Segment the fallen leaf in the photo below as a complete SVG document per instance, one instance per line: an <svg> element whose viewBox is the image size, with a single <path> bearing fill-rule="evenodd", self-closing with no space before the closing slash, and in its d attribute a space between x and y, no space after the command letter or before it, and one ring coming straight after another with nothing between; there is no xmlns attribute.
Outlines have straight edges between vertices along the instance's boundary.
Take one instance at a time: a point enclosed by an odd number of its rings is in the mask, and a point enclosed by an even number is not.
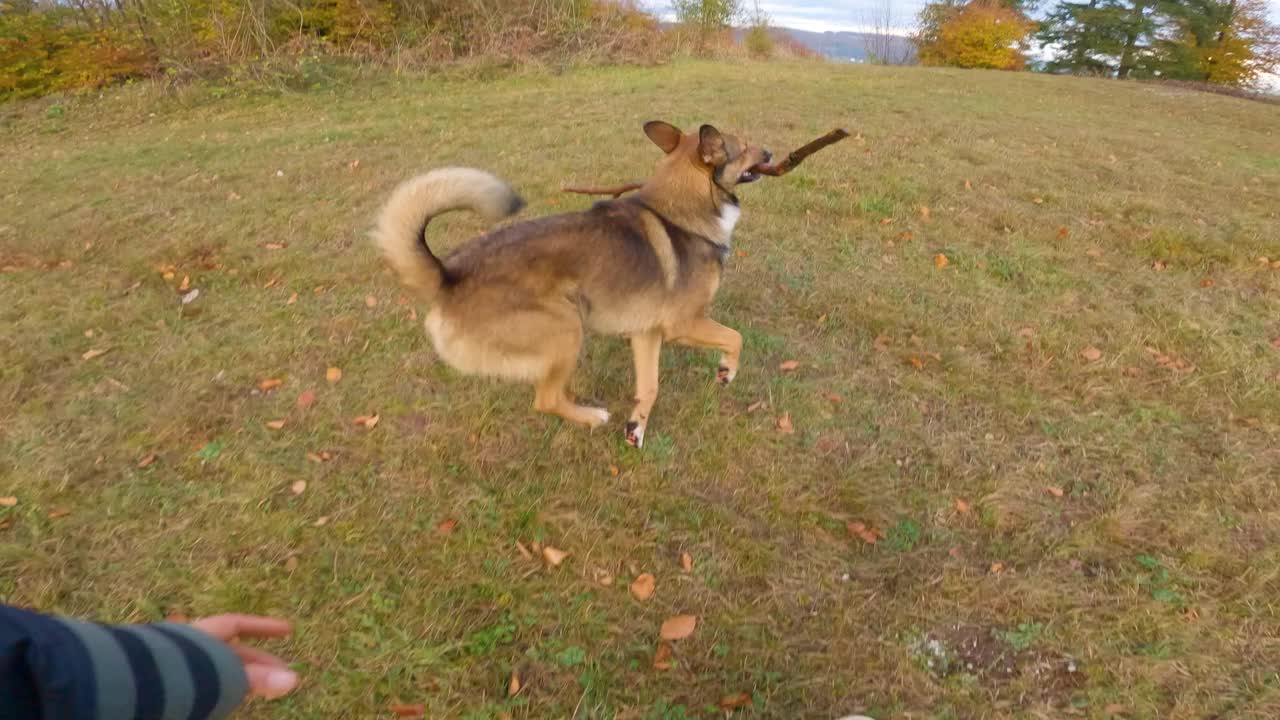
<svg viewBox="0 0 1280 720"><path fill-rule="evenodd" d="M166 612L166 620L170 622L185 624L190 621L188 615L180 609L172 608Z"/></svg>
<svg viewBox="0 0 1280 720"><path fill-rule="evenodd" d="M529 549L521 542L517 540L515 544L518 550L524 559L528 560L532 560L533 556Z"/></svg>
<svg viewBox="0 0 1280 720"><path fill-rule="evenodd" d="M306 455L307 459L313 462L318 463L323 463L325 460L320 455L313 452L308 452Z"/></svg>
<svg viewBox="0 0 1280 720"><path fill-rule="evenodd" d="M842 403L843 399L841 395L829 392L824 394L825 399L826 399L833 404L838 405Z"/></svg>
<svg viewBox="0 0 1280 720"><path fill-rule="evenodd" d="M353 171L359 168L360 164L360 159L355 159L346 164L349 170Z"/></svg>
<svg viewBox="0 0 1280 720"><path fill-rule="evenodd" d="M656 589L656 580L655 576L649 573L643 573L637 577L630 586L630 591L633 596L642 601L646 600L653 595Z"/></svg>
<svg viewBox="0 0 1280 720"><path fill-rule="evenodd" d="M449 535L453 533L457 525L457 519L448 518L440 522L437 526L437 533L441 535Z"/></svg>
<svg viewBox="0 0 1280 720"><path fill-rule="evenodd" d="M930 221L931 212L930 207L921 205L919 209L919 212L923 221Z"/></svg>
<svg viewBox="0 0 1280 720"><path fill-rule="evenodd" d="M83 353L81 357L84 362L101 356L110 351L109 347L104 349L91 349Z"/></svg>
<svg viewBox="0 0 1280 720"><path fill-rule="evenodd" d="M1157 271L1163 271L1167 269L1168 265L1165 261L1157 260L1152 263L1152 268Z"/></svg>
<svg viewBox="0 0 1280 720"><path fill-rule="evenodd" d="M693 565L693 559L690 553L686 552L683 552L680 557L680 561L681 567L684 572L691 572Z"/></svg>
<svg viewBox="0 0 1280 720"><path fill-rule="evenodd" d="M908 363L912 365L916 369L921 371L924 367L924 361L919 357L915 355L907 356Z"/></svg>
<svg viewBox="0 0 1280 720"><path fill-rule="evenodd" d="M763 400L757 400L747 406L746 411L749 413L753 412L765 406L767 401Z"/></svg>
<svg viewBox="0 0 1280 720"><path fill-rule="evenodd" d="M660 642L655 653L653 665L656 670L668 670L672 667L671 658L673 653L671 645L666 642Z"/></svg>
<svg viewBox="0 0 1280 720"><path fill-rule="evenodd" d="M162 278L165 280L172 280L176 274L172 270L162 272Z"/></svg>
<svg viewBox="0 0 1280 720"><path fill-rule="evenodd" d="M948 554L951 558L957 559L961 558L962 553L959 546L954 546L949 549Z"/></svg>
<svg viewBox="0 0 1280 720"><path fill-rule="evenodd" d="M261 381L258 386L260 391L265 392L269 391L282 385L283 381L277 378L269 378Z"/></svg>
<svg viewBox="0 0 1280 720"><path fill-rule="evenodd" d="M264 243L263 247L268 250L275 251L284 249L287 245L283 243L267 242L269 243Z"/></svg>
<svg viewBox="0 0 1280 720"><path fill-rule="evenodd" d="M1090 257L1097 258L1102 256L1103 252L1100 248L1091 248L1086 251L1086 255Z"/></svg>
<svg viewBox="0 0 1280 720"><path fill-rule="evenodd" d="M614 581L613 575L605 570L600 568L593 568L593 579L599 584L604 587L611 587Z"/></svg>
<svg viewBox="0 0 1280 720"><path fill-rule="evenodd" d="M241 196L233 191L228 193L227 199L231 201L236 201L241 199Z"/></svg>
<svg viewBox="0 0 1280 720"><path fill-rule="evenodd" d="M959 513L964 514L971 512L971 504L962 499L956 498L954 502L955 508Z"/></svg>
<svg viewBox="0 0 1280 720"><path fill-rule="evenodd" d="M337 367L329 367L326 372L326 380L331 383L335 383L341 380L343 373L341 369Z"/></svg>
<svg viewBox="0 0 1280 720"><path fill-rule="evenodd" d="M387 708L398 717L416 718L425 716L425 705L419 704L392 703Z"/></svg>
<svg viewBox="0 0 1280 720"><path fill-rule="evenodd" d="M787 360L779 364L779 370L786 372L790 372L796 370L800 364L797 360Z"/></svg>
<svg viewBox="0 0 1280 720"><path fill-rule="evenodd" d="M1280 336L1278 336L1272 340L1270 344L1274 348L1280 349Z"/></svg>
<svg viewBox="0 0 1280 720"><path fill-rule="evenodd" d="M1141 375L1141 370L1136 367L1130 366L1123 369L1122 374L1128 377L1137 377Z"/></svg>
<svg viewBox="0 0 1280 720"><path fill-rule="evenodd" d="M718 703L718 707L726 712L749 705L752 701L752 696L746 692L722 697Z"/></svg>
<svg viewBox="0 0 1280 720"><path fill-rule="evenodd" d="M306 409L312 406L316 397L314 390L308 389L302 392L298 397L296 401L296 406L302 409Z"/></svg>
<svg viewBox="0 0 1280 720"><path fill-rule="evenodd" d="M513 697L519 693L523 687L523 683L518 670L513 669L508 684L508 696Z"/></svg>
<svg viewBox="0 0 1280 720"><path fill-rule="evenodd" d="M307 489L307 482L304 480L298 480L291 484L291 492L295 495L300 495Z"/></svg>
<svg viewBox="0 0 1280 720"><path fill-rule="evenodd" d="M313 524L314 527L320 527L326 525L330 520L330 516L320 516Z"/></svg>
<svg viewBox="0 0 1280 720"><path fill-rule="evenodd" d="M972 190L972 185L971 180L967 179L964 182L964 188L967 190Z"/></svg>
<svg viewBox="0 0 1280 720"><path fill-rule="evenodd" d="M177 290L184 293L190 289L190 276L185 274Z"/></svg>
<svg viewBox="0 0 1280 720"><path fill-rule="evenodd" d="M893 339L886 334L882 333L872 340L873 347L878 351L883 352L888 351L890 342Z"/></svg>
<svg viewBox="0 0 1280 720"><path fill-rule="evenodd" d="M265 426L270 429L277 430L282 429L285 425L285 421L283 420L266 421Z"/></svg>
<svg viewBox="0 0 1280 720"><path fill-rule="evenodd" d="M552 567L557 567L561 565L564 560L568 557L569 553L560 550L550 546L548 546L542 549L542 556L546 564Z"/></svg>
<svg viewBox="0 0 1280 720"><path fill-rule="evenodd" d="M1046 491L1051 495L1056 498L1062 498L1064 495L1064 491L1061 487L1053 486L1047 486Z"/></svg>
<svg viewBox="0 0 1280 720"><path fill-rule="evenodd" d="M286 301L286 305L291 305L296 303L298 299L298 293L293 292Z"/></svg>
<svg viewBox="0 0 1280 720"><path fill-rule="evenodd" d="M881 225L886 226L891 224L894 222L894 218L883 218L880 222Z"/></svg>
<svg viewBox="0 0 1280 720"><path fill-rule="evenodd" d="M616 465L610 465L608 469L611 476L615 477L619 476L620 472L620 468Z"/></svg>
<svg viewBox="0 0 1280 720"><path fill-rule="evenodd" d="M88 338L92 338L93 337L95 333L93 329L86 329L84 332L84 336Z"/></svg>
<svg viewBox="0 0 1280 720"><path fill-rule="evenodd" d="M898 234L898 239L906 241L914 238L914 233L910 231L904 231Z"/></svg>
<svg viewBox="0 0 1280 720"><path fill-rule="evenodd" d="M297 556L291 555L284 561L284 567L287 572L291 573L297 570L299 563Z"/></svg>
<svg viewBox="0 0 1280 720"><path fill-rule="evenodd" d="M352 420L354 424L360 425L369 430L373 429L379 423L379 415L375 413L376 414L358 416Z"/></svg>
<svg viewBox="0 0 1280 720"><path fill-rule="evenodd" d="M1068 238L1069 234L1069 229L1065 226L1060 226L1057 230L1056 235L1059 240L1064 240Z"/></svg>
<svg viewBox="0 0 1280 720"><path fill-rule="evenodd" d="M1125 705L1114 703L1104 706L1104 713L1108 715L1123 715L1127 713L1128 709Z"/></svg>
<svg viewBox="0 0 1280 720"><path fill-rule="evenodd" d="M1086 362L1094 362L1102 358L1102 353L1099 349L1093 346L1088 346L1080 351L1080 355Z"/></svg>
<svg viewBox="0 0 1280 720"><path fill-rule="evenodd" d="M676 615L665 620L662 624L660 630L660 637L664 640L679 640L684 639L692 635L696 627L697 621L697 617L692 615Z"/></svg>
<svg viewBox="0 0 1280 720"><path fill-rule="evenodd" d="M0 497L0 507L13 507L18 504L18 500L16 496L6 496L4 497Z"/></svg>
<svg viewBox="0 0 1280 720"><path fill-rule="evenodd" d="M137 465L137 468L142 469L148 467L154 463L157 459L157 454L149 454L140 460Z"/></svg>
<svg viewBox="0 0 1280 720"><path fill-rule="evenodd" d="M1030 338L1034 336L1035 332L1034 328L1028 327L1024 327L1018 330L1018 336L1025 338Z"/></svg>
<svg viewBox="0 0 1280 720"><path fill-rule="evenodd" d="M870 528L861 522L852 521L846 523L847 530L852 534L857 536L867 544L874 545L881 534L873 528Z"/></svg>
<svg viewBox="0 0 1280 720"><path fill-rule="evenodd" d="M1199 284L1201 288L1206 289L1214 287L1215 281L1211 278L1206 277L1201 280Z"/></svg>
<svg viewBox="0 0 1280 720"><path fill-rule="evenodd" d="M195 301L200 296L200 291L197 287L181 297L181 305L188 305Z"/></svg>
<svg viewBox="0 0 1280 720"><path fill-rule="evenodd" d="M1003 571L1004 567L1003 563L997 562L993 562L990 567L990 574L999 574Z"/></svg>
<svg viewBox="0 0 1280 720"><path fill-rule="evenodd" d="M71 510L64 508L57 508L49 511L47 517L50 519L57 519L71 515Z"/></svg>
<svg viewBox="0 0 1280 720"><path fill-rule="evenodd" d="M365 297L365 303L368 308L375 308L378 304L378 300L374 295L370 295Z"/></svg>
<svg viewBox="0 0 1280 720"><path fill-rule="evenodd" d="M748 256L748 252L744 250L735 250L735 255L738 257L746 257Z"/></svg>
<svg viewBox="0 0 1280 720"><path fill-rule="evenodd" d="M777 419L776 424L778 431L783 434L788 435L792 434L795 432L789 412L787 412Z"/></svg>
<svg viewBox="0 0 1280 720"><path fill-rule="evenodd" d="M940 253L934 256L934 262L935 266L939 269L946 268L949 264L949 258L944 254Z"/></svg>
<svg viewBox="0 0 1280 720"><path fill-rule="evenodd" d="M1039 204L1043 204L1044 200L1043 198L1039 197L1034 197L1032 200L1033 203L1039 205Z"/></svg>

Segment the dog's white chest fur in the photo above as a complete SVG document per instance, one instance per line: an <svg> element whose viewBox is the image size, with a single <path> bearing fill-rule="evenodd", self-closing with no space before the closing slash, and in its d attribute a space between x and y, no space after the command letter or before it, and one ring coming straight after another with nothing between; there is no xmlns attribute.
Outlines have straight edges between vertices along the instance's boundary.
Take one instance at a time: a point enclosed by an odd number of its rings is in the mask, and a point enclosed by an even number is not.
<svg viewBox="0 0 1280 720"><path fill-rule="evenodd" d="M741 211L739 206L727 203L720 208L719 223L724 237L724 241L727 245L731 239L733 231L741 215Z"/></svg>

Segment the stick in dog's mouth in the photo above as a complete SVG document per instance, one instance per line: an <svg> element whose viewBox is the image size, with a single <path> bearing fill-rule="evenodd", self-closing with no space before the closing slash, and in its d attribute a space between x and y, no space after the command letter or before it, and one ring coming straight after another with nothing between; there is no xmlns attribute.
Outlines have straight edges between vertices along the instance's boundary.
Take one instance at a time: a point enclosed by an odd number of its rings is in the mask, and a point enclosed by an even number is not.
<svg viewBox="0 0 1280 720"><path fill-rule="evenodd" d="M842 128L837 128L791 152L779 163L761 163L750 168L740 176L739 183L747 183L756 181L762 176L778 177L786 174L802 163L805 159L819 151L849 136L849 132ZM616 198L626 193L640 188L642 184L632 183L614 188L562 188L563 192L592 195L610 195Z"/></svg>

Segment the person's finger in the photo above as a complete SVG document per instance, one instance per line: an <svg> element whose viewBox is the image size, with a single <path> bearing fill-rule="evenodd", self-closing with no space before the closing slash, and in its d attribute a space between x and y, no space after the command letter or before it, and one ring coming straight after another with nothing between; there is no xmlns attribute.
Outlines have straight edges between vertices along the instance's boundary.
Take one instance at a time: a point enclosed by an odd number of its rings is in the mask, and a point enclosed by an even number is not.
<svg viewBox="0 0 1280 720"><path fill-rule="evenodd" d="M255 647L236 644L231 644L231 648L246 666L253 664L274 667L287 668L287 663L280 658L270 653Z"/></svg>
<svg viewBox="0 0 1280 720"><path fill-rule="evenodd" d="M291 670L256 664L246 664L245 670L252 694L269 700L281 697L296 689L299 683L299 676Z"/></svg>
<svg viewBox="0 0 1280 720"><path fill-rule="evenodd" d="M292 630L290 623L285 619L239 614L225 614L194 620L190 625L224 641L240 636L253 637L282 637L288 635Z"/></svg>

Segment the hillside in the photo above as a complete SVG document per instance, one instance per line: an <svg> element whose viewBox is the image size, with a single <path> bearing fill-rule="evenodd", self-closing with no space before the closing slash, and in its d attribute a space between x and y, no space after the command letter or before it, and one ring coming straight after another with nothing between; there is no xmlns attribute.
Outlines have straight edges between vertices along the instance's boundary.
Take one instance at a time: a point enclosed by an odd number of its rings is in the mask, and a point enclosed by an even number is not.
<svg viewBox="0 0 1280 720"><path fill-rule="evenodd" d="M283 94L203 85L164 95L144 84L81 98L0 107L0 114L0 493L0 591L5 602L116 622L240 610L293 617L296 637L270 647L295 662L305 684L288 700L252 704L246 718L391 717L391 703L421 704L430 718L718 718L722 699L741 718L1060 718L1272 718L1280 716L1280 618L1275 611L1280 557L1280 106L1153 86L1031 74L746 61L511 75L481 82L404 75ZM643 177L659 155L639 129L655 116L691 128L710 121L786 151L837 125L857 133L787 176L741 189L744 212L712 315L746 338L738 380L720 389L711 353L664 347L660 393L641 453L624 447L622 423L633 397L631 350L618 338L591 338L572 389L610 408L616 420L592 433L530 411L530 389L460 376L437 362L420 325L426 308L408 299L376 258L365 233L394 184L426 168L462 163L509 177L529 202L524 217L584 209L592 200L558 192L563 184L615 184ZM664 618L696 614L697 628L654 667ZM432 226L431 247L445 253L482 225L459 216ZM525 558L535 543L570 553L557 568ZM643 572L656 576L656 592L640 601L627 588Z"/></svg>

